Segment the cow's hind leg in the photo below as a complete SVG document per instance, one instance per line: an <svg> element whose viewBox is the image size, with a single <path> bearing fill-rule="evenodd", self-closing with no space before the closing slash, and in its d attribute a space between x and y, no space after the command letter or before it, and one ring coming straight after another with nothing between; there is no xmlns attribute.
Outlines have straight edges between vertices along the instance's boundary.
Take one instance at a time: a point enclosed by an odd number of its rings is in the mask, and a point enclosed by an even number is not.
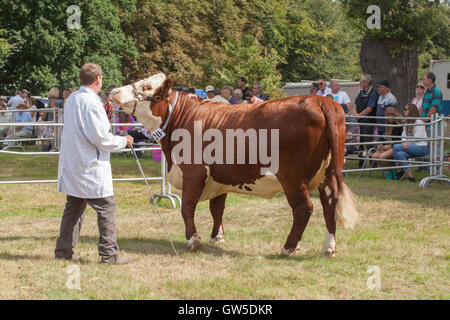
<svg viewBox="0 0 450 320"><path fill-rule="evenodd" d="M333 176L326 178L324 182L320 185L319 190L320 197L323 208L323 211L326 224L326 231L325 235L324 244L321 253L322 256L330 258L334 256L337 252L335 235L336 231L336 226L335 215L336 207L338 199L338 192L336 178Z"/></svg>
<svg viewBox="0 0 450 320"><path fill-rule="evenodd" d="M227 194L224 194L210 200L210 211L212 215L214 223L211 235L210 242L224 242L224 231L223 227L222 220Z"/></svg>
<svg viewBox="0 0 450 320"><path fill-rule="evenodd" d="M291 255L295 252L297 245L301 238L313 210L313 205L308 192L307 186L303 183L299 187L298 184L293 183L288 185L284 184L283 188L287 198L288 202L292 209L293 213L293 223L291 231L284 246L281 251L281 255Z"/></svg>

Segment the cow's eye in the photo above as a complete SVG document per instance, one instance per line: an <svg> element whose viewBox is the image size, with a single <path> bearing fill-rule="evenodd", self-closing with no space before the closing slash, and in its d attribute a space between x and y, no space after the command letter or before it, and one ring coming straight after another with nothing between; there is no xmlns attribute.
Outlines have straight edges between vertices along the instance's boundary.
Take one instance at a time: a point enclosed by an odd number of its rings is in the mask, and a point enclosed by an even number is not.
<svg viewBox="0 0 450 320"><path fill-rule="evenodd" d="M152 89L152 86L149 84L143 86L143 91L148 91Z"/></svg>

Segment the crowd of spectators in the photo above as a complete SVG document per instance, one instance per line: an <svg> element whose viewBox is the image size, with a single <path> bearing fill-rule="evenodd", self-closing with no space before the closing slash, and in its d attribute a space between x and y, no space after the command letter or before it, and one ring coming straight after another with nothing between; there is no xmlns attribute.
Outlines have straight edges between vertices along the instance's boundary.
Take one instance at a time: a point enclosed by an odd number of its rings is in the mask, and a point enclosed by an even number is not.
<svg viewBox="0 0 450 320"><path fill-rule="evenodd" d="M403 161L396 164L400 166L405 166L405 161L411 158L426 156L429 152L429 147L426 138L430 136L428 121L419 118L429 118L433 113L443 114L443 97L439 88L435 85L436 77L432 72L427 72L416 87L416 96L412 98L410 103L403 107L399 104L395 96L391 91L391 83L387 80L380 81L375 89L371 75L361 75L360 80L360 91L353 104L345 92L340 90L340 86L338 80L332 80L329 88L324 78L312 83L310 87L310 94L328 97L341 105L347 115L346 127L347 133L346 142L352 142L352 145L346 145L346 155L352 153L358 153L364 158L369 150L376 150L370 157L381 160L391 159ZM400 179L405 175L408 181L415 182L412 172L410 168L387 170L386 179ZM375 163L384 167L393 166L385 161L376 161ZM363 167L364 161L360 158L359 167ZM387 143L389 141L397 141L402 142L397 144ZM366 143L361 145L361 151L358 145L360 143ZM412 142L408 141L414 138L416 141Z"/></svg>
<svg viewBox="0 0 450 320"><path fill-rule="evenodd" d="M346 154L358 153L365 157L368 150L377 150L371 155L379 166L389 166L389 162L383 161L387 159L406 160L413 157L421 157L428 153L427 141L407 142L407 137L426 138L429 134L429 126L422 120L406 118L430 117L434 113L443 113L442 92L435 86L436 76L429 71L416 86L416 94L406 106L400 107L388 80L381 80L375 87L371 75L361 75L360 80L360 91L353 103L348 94L341 89L339 81L333 80L328 85L324 78L312 83L310 87L310 94L328 97L341 105L347 116L346 123L346 142L352 144L346 146ZM0 96L0 123L24 123L24 125L14 127L0 126L0 138L7 147L15 144L5 140L35 137L41 138L42 151L48 151L55 147L51 138L55 136L55 126L27 126L26 122L58 122L59 112L37 112L36 99L28 96L28 90L17 90L9 100L5 96ZM262 83L256 82L248 86L245 77L239 77L236 82L236 88L229 84L217 89L210 84L205 88L206 100L228 104L253 104L268 100L270 95L263 93ZM109 94L116 86L110 86L101 96L108 119L112 123L123 124L114 128L115 133L119 135L132 135L136 143L151 138L151 133L144 128L131 125L137 121L134 117L126 113L109 98ZM61 96L58 88L53 88L49 91L47 109L63 108L66 101L75 88L64 89ZM410 169L406 168L401 170L390 170L385 174L388 179L398 179L405 173L409 181L415 181ZM179 87L178 90L196 93L194 88ZM416 126L394 127L384 125L394 125L416 124ZM13 113L1 112L5 110L19 110ZM360 160L359 166L362 167L364 161ZM398 144L388 143L399 140Z"/></svg>

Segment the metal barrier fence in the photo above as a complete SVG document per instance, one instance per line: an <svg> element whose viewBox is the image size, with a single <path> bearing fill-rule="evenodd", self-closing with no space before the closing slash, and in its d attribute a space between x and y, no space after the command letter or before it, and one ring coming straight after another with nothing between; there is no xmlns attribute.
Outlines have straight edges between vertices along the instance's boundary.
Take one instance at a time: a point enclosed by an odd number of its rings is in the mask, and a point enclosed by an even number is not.
<svg viewBox="0 0 450 320"><path fill-rule="evenodd" d="M380 170L392 170L408 168L427 168L429 172L429 176L422 179L419 184L420 187L428 187L432 181L441 181L450 183L450 179L444 175L444 166L450 163L444 155L444 142L450 140L450 138L445 136L445 131L446 123L450 118L446 118L442 115L434 114L428 118L399 117L351 116L356 119L362 119L373 120L380 119L384 120L388 119L395 120L421 120L427 122L423 124L414 123L394 124L379 123L349 122L346 123L362 127L367 126L377 127L407 127L426 126L428 138L417 138L409 136L400 136L371 134L346 134L349 136L369 137L371 141L363 142L346 143L346 146L356 145L359 146L370 146L366 152L361 151L357 151L358 156L350 155L346 156L346 160L357 160L363 163L359 169L347 169L343 170L344 174L352 172L360 172L359 177L364 172L369 172ZM428 146L428 154L425 156L417 157L412 160L382 159L372 157L376 150L373 145L393 145L405 142L419 142L421 141L426 142ZM381 166L373 167L373 163L383 162L394 163L394 166ZM398 141L385 140L394 138L402 138L402 140ZM370 168L365 168L368 162Z"/></svg>
<svg viewBox="0 0 450 320"><path fill-rule="evenodd" d="M422 160L409 160L405 161L388 159L379 159L370 157L370 152L364 155L358 152L358 156L346 156L346 160L358 160L363 161L364 165L362 168L354 169L344 169L343 173L357 172L361 173L382 170L390 170L402 168L429 168L429 176L421 180L419 187L426 187L433 181L444 181L450 183L450 179L444 175L443 170L444 165L450 164L444 157L444 141L450 140L449 136L445 138L444 129L446 122L450 118L446 118L441 115L434 114L431 118L414 118L400 117L392 118L386 117L358 116L353 118L360 119L391 119L404 120L408 119L429 121L426 125L429 129L429 137L422 139L411 137L405 137L407 142L413 142L426 141L429 146L429 155ZM55 128L54 136L50 138L31 138L15 139L15 126L23 126L23 123L1 123L0 126L9 126L13 128L14 136L9 140L4 139L0 141L9 143L37 141L54 141L54 147L51 152L18 152L6 151L10 148L18 148L23 151L23 147L12 146L0 151L0 153L27 155L31 156L39 154L52 155L59 154L60 145L63 123L63 114L62 109L56 108L48 109L32 109L36 112L53 112L53 121L25 123L29 126L37 127L42 126L50 126ZM167 178L165 153L161 152L161 177L150 177L146 180L157 181L161 181L161 193L154 196L159 199L167 198L175 209L177 201L181 207L181 198L176 194L172 193L172 187ZM358 137L371 137L374 141L368 142L346 143L346 146L355 145L362 146L367 145L372 146L375 144L395 144L405 142L403 141L379 141L380 138L398 138L397 136L387 135L379 135L375 134L369 135L359 134ZM419 126L424 124L391 124L369 123L354 123L359 126L392 127ZM34 180L30 181L0 181L0 184L50 183L56 183L58 180ZM405 165L383 166L365 168L365 164L368 162L372 164L377 161L390 162ZM148 147L141 147L134 149L137 151L148 151L161 150L160 146L156 144L149 144ZM112 123L111 130L118 126L127 126L142 127L141 123ZM113 181L144 181L144 178L114 178ZM22 110L0 110L0 112L21 112ZM130 149L123 149L114 153L132 152ZM118 112L114 111L114 120ZM351 133L346 135L353 136ZM30 110L23 111L30 112Z"/></svg>
<svg viewBox="0 0 450 320"><path fill-rule="evenodd" d="M29 142L36 141L54 141L54 147L49 152L25 152L22 147L14 144L1 149L0 153L6 154L31 156L36 155L59 155L59 151L63 125L62 109L51 108L53 109L37 109L37 112L54 112L54 121L36 122L27 122L26 125L34 127L47 126L55 128L53 138L27 138L15 139L15 127L25 125L22 122L0 123L0 127L7 126L13 128L13 136L9 139L0 139L0 146L2 142L4 143ZM160 193L154 194L154 198L159 200L164 199L168 199L174 209L178 204L181 208L181 200L180 196L172 192L172 187L167 177L166 160L164 153L161 152L161 176L155 177L145 177L149 181L160 181L161 190ZM57 183L57 179L53 180L26 180L4 181L0 181L0 184L29 184L52 183ZM151 152L157 150L162 151L160 146L156 144L150 144L146 147L135 148L136 152L143 152L147 151ZM119 182L126 181L131 182L144 181L144 177L140 178L113 178L113 182ZM131 152L131 149L126 148L112 153L126 153ZM0 110L0 112L21 112L21 110ZM121 123L111 123L112 130L116 126L125 125ZM139 122L131 124L136 127L143 127ZM11 151L7 150L15 148L22 150L21 152ZM31 110L22 110L27 112L33 112Z"/></svg>

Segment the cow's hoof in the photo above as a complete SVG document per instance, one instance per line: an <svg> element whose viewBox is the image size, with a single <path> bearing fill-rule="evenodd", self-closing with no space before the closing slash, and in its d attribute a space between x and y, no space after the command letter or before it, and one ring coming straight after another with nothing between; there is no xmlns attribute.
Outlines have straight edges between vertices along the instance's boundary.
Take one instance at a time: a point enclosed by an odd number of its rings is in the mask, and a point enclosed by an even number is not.
<svg viewBox="0 0 450 320"><path fill-rule="evenodd" d="M210 238L210 241L211 243L224 242L225 240L223 226L221 225L218 231L218 233L215 238Z"/></svg>
<svg viewBox="0 0 450 320"><path fill-rule="evenodd" d="M294 248L286 249L284 246L281 250L281 255L284 256L290 256L294 254L296 250L296 248Z"/></svg>
<svg viewBox="0 0 450 320"><path fill-rule="evenodd" d="M199 235L195 233L187 242L188 246L190 251L195 251L201 248L202 246L201 239Z"/></svg>
<svg viewBox="0 0 450 320"><path fill-rule="evenodd" d="M332 258L336 255L337 251L336 249L333 250L332 248L328 248L326 249L322 249L321 253L321 257L322 256L326 258Z"/></svg>
<svg viewBox="0 0 450 320"><path fill-rule="evenodd" d="M225 239L224 235L219 234L214 238L210 238L210 243L214 243L223 242L225 241Z"/></svg>

